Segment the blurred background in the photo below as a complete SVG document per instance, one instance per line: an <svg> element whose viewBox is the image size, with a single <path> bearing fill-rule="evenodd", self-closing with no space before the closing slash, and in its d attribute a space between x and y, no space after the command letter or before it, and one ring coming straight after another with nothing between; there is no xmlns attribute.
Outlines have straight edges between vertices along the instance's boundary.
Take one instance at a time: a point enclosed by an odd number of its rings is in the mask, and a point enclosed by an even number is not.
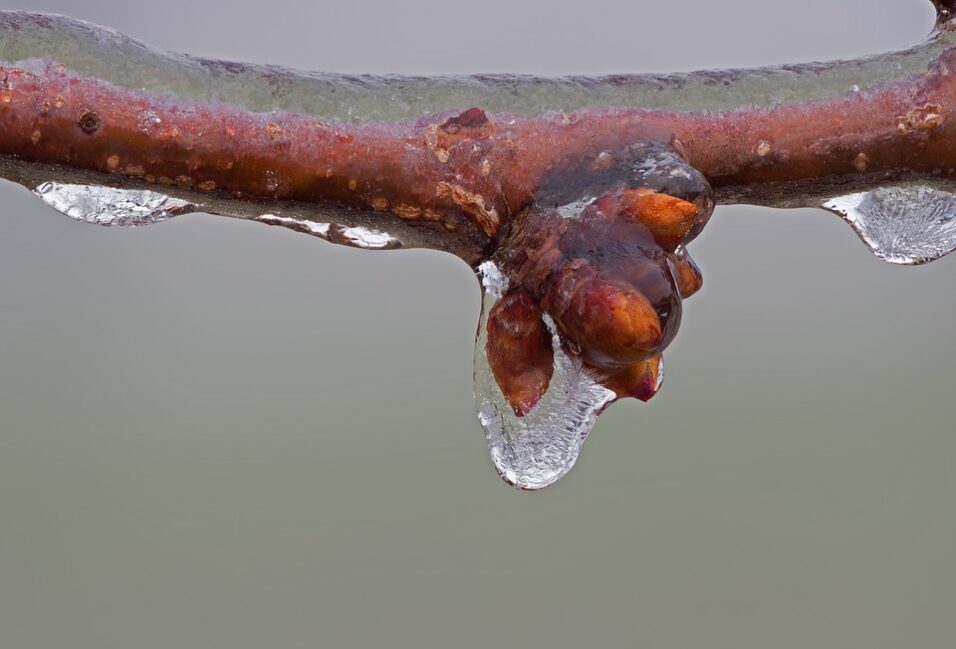
<svg viewBox="0 0 956 649"><path fill-rule="evenodd" d="M480 295L468 267L435 252L372 253L341 248L279 228L196 214L143 230L106 229L75 223L43 207L23 188L0 181L0 648L140 649L589 647L752 649L953 647L956 640L956 344L956 255L916 269L878 262L838 218L822 211L722 207L691 250L705 273L705 290L686 303L683 329L668 353L666 386L650 405L624 401L604 414L571 475L540 494L517 493L496 478L473 409L470 364ZM527 3L505 1L255 2L26 0L3 7L64 13L113 27L159 47L206 56L353 72L445 73L462 72L596 73L746 66L863 55L914 44L928 33L934 15L928 0L809 0L768 4L762 0Z"/></svg>

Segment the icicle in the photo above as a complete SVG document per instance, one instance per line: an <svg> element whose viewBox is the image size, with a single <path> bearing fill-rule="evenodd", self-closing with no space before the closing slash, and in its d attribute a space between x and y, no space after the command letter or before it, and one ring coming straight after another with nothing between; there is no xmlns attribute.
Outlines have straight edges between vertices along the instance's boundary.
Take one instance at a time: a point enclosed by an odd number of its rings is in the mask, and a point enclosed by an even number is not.
<svg viewBox="0 0 956 649"><path fill-rule="evenodd" d="M547 392L526 415L519 417L501 392L489 367L486 353L488 313L507 287L507 282L493 262L485 262L477 269L483 290L482 312L476 339L474 384L477 411L495 467L505 481L519 489L534 490L546 487L564 476L574 465L584 442L594 425L598 416L615 398L615 394L597 382L580 362L563 351L552 321L545 315L545 322L551 332L554 355L554 373Z"/></svg>
<svg viewBox="0 0 956 649"><path fill-rule="evenodd" d="M879 188L868 192L851 194L832 199L824 203L823 207L843 217L878 257L892 263L909 265L926 263L937 259L956 249L956 195L926 186L909 186L903 187Z"/></svg>

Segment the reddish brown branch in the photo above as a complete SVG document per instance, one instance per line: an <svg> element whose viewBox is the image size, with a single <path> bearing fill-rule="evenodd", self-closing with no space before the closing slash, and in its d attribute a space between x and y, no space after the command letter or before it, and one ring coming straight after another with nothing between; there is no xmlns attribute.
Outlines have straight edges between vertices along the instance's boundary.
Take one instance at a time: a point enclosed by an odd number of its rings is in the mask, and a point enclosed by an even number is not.
<svg viewBox="0 0 956 649"><path fill-rule="evenodd" d="M951 71L956 68L956 52L947 50L924 74L835 99L771 108L708 113L686 113L631 109L583 110L573 114L530 118L487 114L478 107L458 114L406 123L359 126L337 125L290 113L262 115L227 106L176 100L72 75L60 64L5 66L0 73L0 153L28 160L69 165L181 187L305 201L329 201L393 214L405 220L440 223L452 232L469 219L491 238L506 220L526 206L549 176L578 174L579 169L634 142L678 140L690 164L700 170L720 194L745 194L752 202L773 202L781 186L829 177L857 185L869 178L940 175L952 179L956 157L956 126L950 118L956 87Z"/></svg>

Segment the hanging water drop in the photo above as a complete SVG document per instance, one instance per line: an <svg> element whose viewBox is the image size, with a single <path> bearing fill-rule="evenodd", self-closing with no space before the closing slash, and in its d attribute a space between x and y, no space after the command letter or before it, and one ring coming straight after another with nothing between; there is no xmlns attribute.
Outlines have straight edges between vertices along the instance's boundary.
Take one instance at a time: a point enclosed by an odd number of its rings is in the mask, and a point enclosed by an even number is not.
<svg viewBox="0 0 956 649"><path fill-rule="evenodd" d="M180 214L196 211L196 206L186 201L148 190L121 189L103 186L69 184L49 181L40 184L33 191L42 201L54 209L72 218L83 222L109 226L143 226L162 221Z"/></svg>
<svg viewBox="0 0 956 649"><path fill-rule="evenodd" d="M497 384L487 360L487 324L489 312L507 288L508 281L493 262L485 262L477 268L483 291L482 310L476 339L474 381L477 413L485 434L492 460L500 476L513 487L534 491L549 486L565 475L575 464L583 444L594 425L599 414L616 398L613 392L597 382L590 371L563 350L553 322L545 315L545 321L551 333L554 356L554 372L547 391L527 414L518 417Z"/></svg>
<svg viewBox="0 0 956 649"><path fill-rule="evenodd" d="M824 203L823 207L843 217L854 229L876 256L891 263L909 265L927 263L956 250L956 195L927 186L918 185L875 189L869 192L855 193L835 198Z"/></svg>

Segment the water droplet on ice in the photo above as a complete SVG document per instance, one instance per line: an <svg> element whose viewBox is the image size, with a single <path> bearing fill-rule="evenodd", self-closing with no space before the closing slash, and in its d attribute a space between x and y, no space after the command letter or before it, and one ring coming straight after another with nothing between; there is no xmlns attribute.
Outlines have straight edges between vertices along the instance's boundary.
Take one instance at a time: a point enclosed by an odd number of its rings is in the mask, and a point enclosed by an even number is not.
<svg viewBox="0 0 956 649"><path fill-rule="evenodd" d="M68 184L50 181L40 184L32 192L53 209L79 221L109 226L143 226L162 221L176 215L196 211L196 206L186 201L148 190L121 189L103 186Z"/></svg>
<svg viewBox="0 0 956 649"><path fill-rule="evenodd" d="M584 442L594 425L598 416L615 398L614 393L598 383L577 359L564 352L552 321L545 315L545 321L551 333L554 352L554 373L547 391L531 412L522 417L517 416L500 390L489 367L486 353L488 313L507 288L507 282L493 262L485 262L477 269L483 290L482 310L476 339L474 381L477 411L495 468L504 480L517 488L535 490L546 487L563 477L574 465Z"/></svg>
<svg viewBox="0 0 956 649"><path fill-rule="evenodd" d="M906 186L902 187L879 188L871 191L846 195L826 201L823 207L843 217L877 256L891 263L912 265L930 262L956 250L956 195L927 186Z"/></svg>

